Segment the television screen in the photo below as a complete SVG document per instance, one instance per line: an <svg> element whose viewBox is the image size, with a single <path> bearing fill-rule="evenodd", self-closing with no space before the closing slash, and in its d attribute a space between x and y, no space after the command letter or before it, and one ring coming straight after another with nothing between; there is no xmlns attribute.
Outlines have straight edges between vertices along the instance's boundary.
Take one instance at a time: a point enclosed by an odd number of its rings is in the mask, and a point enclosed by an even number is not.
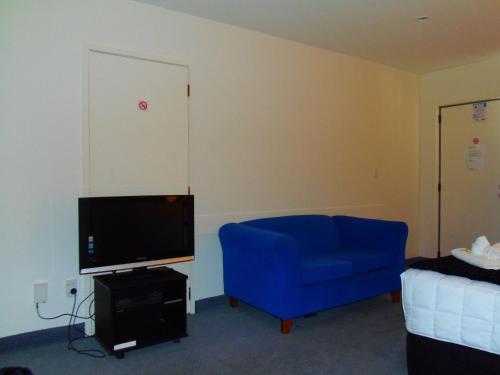
<svg viewBox="0 0 500 375"><path fill-rule="evenodd" d="M190 260L194 259L194 197L190 195L165 195L161 196L93 197L89 198L79 198L79 262L81 274L152 266Z"/></svg>

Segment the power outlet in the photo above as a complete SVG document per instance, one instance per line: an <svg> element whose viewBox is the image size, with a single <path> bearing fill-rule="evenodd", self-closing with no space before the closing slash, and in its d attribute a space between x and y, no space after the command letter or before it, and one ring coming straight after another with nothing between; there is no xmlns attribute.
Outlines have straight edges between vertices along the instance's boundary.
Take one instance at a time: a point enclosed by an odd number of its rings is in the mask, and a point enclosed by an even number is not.
<svg viewBox="0 0 500 375"><path fill-rule="evenodd" d="M66 291L66 296L68 297L72 297L73 295L71 292L72 288L73 289L77 290L77 280L75 279L69 279L65 281Z"/></svg>
<svg viewBox="0 0 500 375"><path fill-rule="evenodd" d="M48 299L48 282L39 282L34 284L34 303L46 303Z"/></svg>

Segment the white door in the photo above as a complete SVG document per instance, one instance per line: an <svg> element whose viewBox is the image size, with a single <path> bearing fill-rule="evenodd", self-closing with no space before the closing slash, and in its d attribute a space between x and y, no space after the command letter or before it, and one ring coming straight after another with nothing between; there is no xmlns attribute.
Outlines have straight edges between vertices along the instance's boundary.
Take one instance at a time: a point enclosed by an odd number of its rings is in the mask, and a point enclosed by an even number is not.
<svg viewBox="0 0 500 375"><path fill-rule="evenodd" d="M188 187L188 71L186 66L172 64L132 57L121 56L102 52L90 51L89 56L88 116L89 122L89 193L94 196L105 195L172 194L186 194Z"/></svg>
<svg viewBox="0 0 500 375"><path fill-rule="evenodd" d="M441 201L440 248L442 256L449 255L451 250L455 248L465 247L470 248L473 240L480 235L486 235L491 243L500 242L500 101L496 100L485 101L484 113L481 108L474 110L474 104L466 104L441 108L441 151L440 155L441 177Z"/></svg>

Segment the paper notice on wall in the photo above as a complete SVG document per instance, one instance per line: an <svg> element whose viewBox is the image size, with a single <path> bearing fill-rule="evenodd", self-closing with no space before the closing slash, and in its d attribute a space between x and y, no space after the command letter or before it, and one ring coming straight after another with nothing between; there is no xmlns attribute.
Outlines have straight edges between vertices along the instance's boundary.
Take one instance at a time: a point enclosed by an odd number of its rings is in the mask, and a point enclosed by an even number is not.
<svg viewBox="0 0 500 375"><path fill-rule="evenodd" d="M486 118L486 112L487 102L476 102L478 103L473 103L473 114L472 116L474 121L484 121Z"/></svg>
<svg viewBox="0 0 500 375"><path fill-rule="evenodd" d="M484 166L484 146L479 144L473 144L468 146L467 161L467 168L470 170L478 170L483 168Z"/></svg>

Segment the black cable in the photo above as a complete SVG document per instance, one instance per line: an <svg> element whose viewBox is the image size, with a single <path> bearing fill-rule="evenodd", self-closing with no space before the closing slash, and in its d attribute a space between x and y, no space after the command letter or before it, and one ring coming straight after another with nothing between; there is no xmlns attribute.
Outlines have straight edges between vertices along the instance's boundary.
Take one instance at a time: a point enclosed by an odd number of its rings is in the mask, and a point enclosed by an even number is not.
<svg viewBox="0 0 500 375"><path fill-rule="evenodd" d="M70 319L68 326L68 342L67 346L68 350L70 350L82 355L86 355L95 358L103 358L107 355L102 351L98 349L78 349L72 344L75 342L82 339L92 337L87 335L76 326L76 320L78 316L78 312L83 302L92 296L93 292L85 298L80 302L76 310L76 312L74 311L76 303L76 294L74 300L73 307ZM83 336L75 338L71 338L71 327L83 334ZM89 313L90 319L92 317ZM73 324L71 323L73 319Z"/></svg>
<svg viewBox="0 0 500 375"><path fill-rule="evenodd" d="M81 340L87 338L94 337L85 335L85 333L80 330L77 330L84 334L84 336L73 338L71 338L71 335L68 331L68 342L67 349L75 352L78 354L86 355L95 358L105 358L106 354L101 350L97 349L79 349L74 346L73 343L79 340ZM70 326L68 327L73 327L74 329L74 326Z"/></svg>
<svg viewBox="0 0 500 375"><path fill-rule="evenodd" d="M94 314L91 314L91 310L93 303L94 305L95 298L93 298L89 305L88 311L88 315L91 316L93 321L95 321L94 315L95 317L95 311Z"/></svg>
<svg viewBox="0 0 500 375"><path fill-rule="evenodd" d="M94 302L94 298L91 302L89 306L89 312L88 316L79 316L78 313L80 308L84 302L94 294L94 292L92 292L81 301L75 311L77 297L76 293L73 294L74 298L71 313L65 313L50 317L45 317L40 314L39 307L39 303L36 303L36 311L39 318L45 320L52 320L60 318L66 316L70 316L67 328L67 337L68 341L67 348L69 350L74 351L79 354L86 355L95 358L103 358L107 356L102 350L96 349L78 349L72 345L75 341L91 337L94 335L86 335L86 333L76 326L76 319L90 319L95 320L94 317L95 314L91 314L91 306ZM84 336L73 338L71 336L71 330L72 328L79 332Z"/></svg>
<svg viewBox="0 0 500 375"><path fill-rule="evenodd" d="M60 318L65 316L69 316L73 317L72 314L64 313L56 316L50 317L45 317L40 314L39 307L39 303L36 303L36 308L37 314L40 319L47 320L52 320ZM82 316L75 316L76 318L83 319L91 319L93 318L93 314L91 317L90 315L86 317ZM75 300L76 302L76 295L74 295Z"/></svg>
<svg viewBox="0 0 500 375"><path fill-rule="evenodd" d="M85 336L88 337L85 332L80 329L76 324L76 320L79 316L78 315L80 308L84 302L94 294L94 292L92 292L80 302L77 307L75 314L73 314L73 328L75 329ZM90 309L92 302L93 304L94 298L89 306L88 320L89 319L95 320L94 317L95 314L91 314L91 313Z"/></svg>
<svg viewBox="0 0 500 375"><path fill-rule="evenodd" d="M72 321L76 304L76 294L74 294L74 297L72 310L70 315L70 319L69 319L67 332L68 346L68 350L71 342L71 338L70 334L71 330Z"/></svg>
<svg viewBox="0 0 500 375"><path fill-rule="evenodd" d="M80 302L78 306L75 314L73 314L77 317L78 317L78 313L80 308L85 301L91 297L94 293L93 290L91 293ZM85 319L93 319L93 318L95 314L91 314L90 308L94 300L95 299L93 299L89 306L88 316L89 317Z"/></svg>

